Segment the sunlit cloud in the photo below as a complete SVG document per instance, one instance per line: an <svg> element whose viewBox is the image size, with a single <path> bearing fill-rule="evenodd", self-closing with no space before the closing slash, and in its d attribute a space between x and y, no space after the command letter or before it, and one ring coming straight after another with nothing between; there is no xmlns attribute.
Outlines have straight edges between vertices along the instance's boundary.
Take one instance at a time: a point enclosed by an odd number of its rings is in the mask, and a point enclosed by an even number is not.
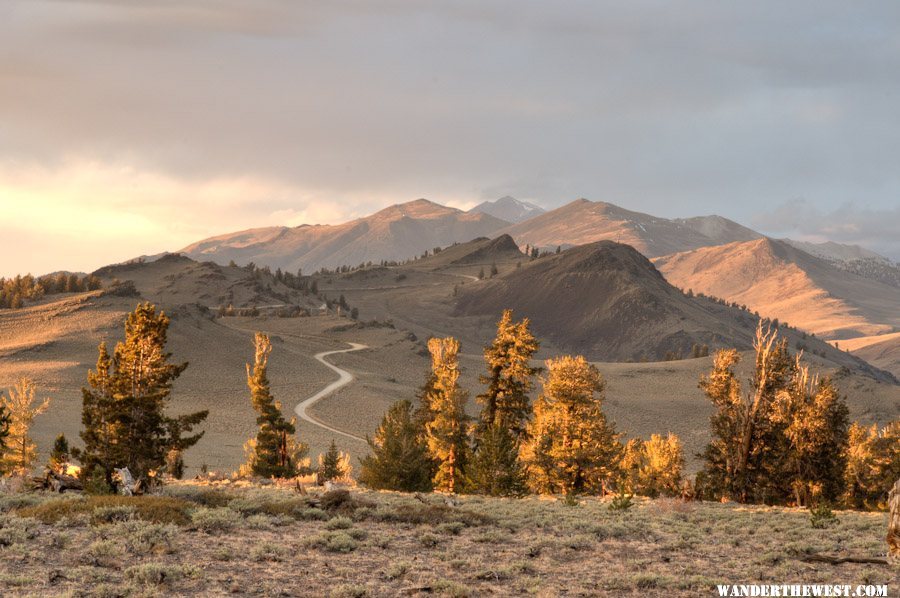
<svg viewBox="0 0 900 598"><path fill-rule="evenodd" d="M17 239L18 251L0 253L0 275L9 275L27 270L37 273L59 269L89 271L103 265L143 255L178 249L201 238L238 229L273 225L294 226L307 223L336 223L354 215L358 202L329 200L326 192L313 193L275 182L242 177L201 180L183 180L126 166L111 166L94 162L70 161L56 168L0 166L0 236ZM273 209L276 205L292 205L297 207Z"/></svg>

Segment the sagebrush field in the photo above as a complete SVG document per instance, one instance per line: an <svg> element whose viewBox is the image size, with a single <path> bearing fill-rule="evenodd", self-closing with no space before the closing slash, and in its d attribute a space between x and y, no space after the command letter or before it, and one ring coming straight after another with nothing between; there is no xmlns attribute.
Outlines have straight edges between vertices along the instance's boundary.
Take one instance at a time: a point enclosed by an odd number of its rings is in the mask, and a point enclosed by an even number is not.
<svg viewBox="0 0 900 598"><path fill-rule="evenodd" d="M415 495L354 489L330 491L254 485L223 481L178 483L164 487L159 495L138 497L95 497L37 494L4 496L0 501L0 590L4 595L59 596L166 596L170 595L355 596L436 595L440 596L531 595L541 596L654 595L683 596L713 595L719 583L807 583L898 584L900 569L877 565L805 563L809 554L842 552L876 557L885 553L886 514L843 511L822 529L813 528L808 510L639 498L629 509L615 510L610 500L585 497L575 504L554 498L503 499L463 496L448 507L442 495Z"/></svg>

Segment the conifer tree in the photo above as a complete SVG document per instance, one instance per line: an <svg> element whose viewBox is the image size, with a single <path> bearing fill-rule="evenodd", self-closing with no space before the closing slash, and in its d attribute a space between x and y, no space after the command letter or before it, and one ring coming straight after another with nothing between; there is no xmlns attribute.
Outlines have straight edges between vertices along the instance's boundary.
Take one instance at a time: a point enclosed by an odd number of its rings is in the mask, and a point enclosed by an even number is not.
<svg viewBox="0 0 900 598"><path fill-rule="evenodd" d="M242 472L262 477L290 478L298 475L303 468L308 446L304 443L298 443L295 436L296 430L294 418L288 421L283 417L281 404L273 398L267 376L267 366L272 347L268 336L258 332L255 337L255 359L253 367L246 365L247 383L251 393L251 402L258 415L257 419L258 431L256 437L244 445L247 456L247 463Z"/></svg>
<svg viewBox="0 0 900 598"><path fill-rule="evenodd" d="M206 419L208 412L202 411L175 417L165 414L173 383L187 367L188 363L170 364L171 354L165 351L169 318L150 303L138 304L126 320L124 341L117 343L112 359L104 344L100 345L96 370L88 373L89 388L83 388L82 431L83 449L75 455L82 461L84 479L102 478L111 485L113 469L127 467L136 480L149 481L164 470L167 455L172 448L183 450L194 445L204 433L183 436Z"/></svg>
<svg viewBox="0 0 900 598"><path fill-rule="evenodd" d="M782 454L781 477L784 483L783 498L793 495L794 505L807 506L820 501L832 503L838 499L844 489L843 479L847 464L848 424L848 408L829 378L819 379L810 376L808 368L801 365L799 355L796 360L793 377L788 387L779 393L772 415L772 420L781 425L786 443Z"/></svg>
<svg viewBox="0 0 900 598"><path fill-rule="evenodd" d="M788 351L786 339L778 339L777 331L770 328L764 330L760 321L754 342L755 366L751 380L751 387L745 396L735 372L740 357L736 350L721 350L715 356L711 373L701 379L700 387L718 410L711 418L712 440L707 446L703 455L706 462L703 470L698 476L698 485L705 498L724 497L741 502L770 502L779 496L782 482L779 455L784 455L785 443L780 424L771 417L773 406L779 393L787 388L794 374L795 362Z"/></svg>
<svg viewBox="0 0 900 598"><path fill-rule="evenodd" d="M468 468L470 481L473 491L492 496L520 496L526 492L525 470L519 458L520 442L511 430L498 423L494 423L481 430L478 437L478 445L472 457Z"/></svg>
<svg viewBox="0 0 900 598"><path fill-rule="evenodd" d="M0 471L14 475L25 475L29 474L37 457L37 448L29 433L34 418L44 412L49 405L49 399L45 399L40 405L35 405L35 387L33 381L28 378L21 378L2 399L5 410L9 417L8 435L6 439L7 449L3 455Z"/></svg>
<svg viewBox="0 0 900 598"><path fill-rule="evenodd" d="M893 483L900 478L900 420L896 420L880 429L874 424L870 427L864 427L856 423L851 425L848 435L847 464L845 472L845 493L844 502L849 508L860 509L884 509L887 505L888 493Z"/></svg>
<svg viewBox="0 0 900 598"><path fill-rule="evenodd" d="M541 493L562 493L568 495L603 492L605 483L616 476L622 448L612 425L607 422L602 410L602 403L605 384L598 370L581 356L563 356L546 361L547 375L542 379L543 389L535 405L533 418L528 430L528 439L522 447L522 458L528 470L528 484L535 491Z"/></svg>
<svg viewBox="0 0 900 598"><path fill-rule="evenodd" d="M68 441L64 434L59 434L55 440L50 455L49 461L47 466L49 470L58 473L65 473L70 459L70 450Z"/></svg>
<svg viewBox="0 0 900 598"><path fill-rule="evenodd" d="M632 439L626 444L621 466L624 479L624 490L630 493L653 497L663 494L673 496L681 490L682 471L684 466L684 456L680 441L676 435L669 433L665 438L654 433L649 440Z"/></svg>
<svg viewBox="0 0 900 598"><path fill-rule="evenodd" d="M367 439L371 452L361 462L360 483L374 489L392 490L410 492L427 492L432 490L432 478L434 474L434 465L428 453L427 447L420 436L419 429L414 421L412 403L406 399L394 404L385 415L373 439Z"/></svg>
<svg viewBox="0 0 900 598"><path fill-rule="evenodd" d="M327 452L323 455L319 455L318 462L319 463L318 476L321 481L330 481L342 479L348 477L350 473L349 456L339 450L334 439L332 439Z"/></svg>
<svg viewBox="0 0 900 598"><path fill-rule="evenodd" d="M434 485L436 489L452 493L462 491L465 487L465 469L469 450L467 424L468 417L465 412L466 394L459 386L459 367L458 362L459 342L451 337L429 339L428 346L432 359L432 370L433 378L432 387L423 401L427 403L432 416L425 424L425 436L431 457L438 464L434 479Z"/></svg>
<svg viewBox="0 0 900 598"><path fill-rule="evenodd" d="M529 320L526 318L518 322L513 322L511 310L505 310L497 326L497 334L491 345L484 349L484 359L489 373L480 377L481 383L487 385L487 390L476 398L482 405L479 427L484 429L496 423L510 430L517 440L523 436L526 430L531 408L528 393L533 389L533 379L538 370L530 366L530 360L539 348L539 344L529 330Z"/></svg>
<svg viewBox="0 0 900 598"><path fill-rule="evenodd" d="M513 322L511 310L505 310L497 326L497 334L491 345L485 348L484 355L489 375L481 375L480 380L488 389L476 398L483 405L475 435L475 452L472 459L470 470L473 488L477 491L492 495L521 494L524 487L524 474L519 458L520 443L525 433L531 410L528 394L533 387L533 378L538 369L530 367L530 359L538 349L538 343L528 329L529 322L527 318L519 322Z"/></svg>

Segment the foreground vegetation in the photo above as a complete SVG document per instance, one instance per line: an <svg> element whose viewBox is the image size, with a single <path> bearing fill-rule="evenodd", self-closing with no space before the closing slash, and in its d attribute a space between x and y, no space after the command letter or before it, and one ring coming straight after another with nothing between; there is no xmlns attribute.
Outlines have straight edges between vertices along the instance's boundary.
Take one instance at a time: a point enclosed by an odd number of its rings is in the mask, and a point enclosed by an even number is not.
<svg viewBox="0 0 900 598"><path fill-rule="evenodd" d="M158 494L138 497L35 494L0 495L0 594L47 596L135 596L189 594L360 596L411 595L465 596L526 594L546 596L641 595L656 593L678 596L710 595L720 583L821 583L838 578L845 584L882 584L894 582L900 570L882 565L808 563L803 558L815 553L883 556L887 514L846 511L821 526L803 509L636 498L632 506L592 497L579 499L458 497L449 507L442 496L351 490L298 492L298 486L253 485L243 482L176 482L160 488Z"/></svg>

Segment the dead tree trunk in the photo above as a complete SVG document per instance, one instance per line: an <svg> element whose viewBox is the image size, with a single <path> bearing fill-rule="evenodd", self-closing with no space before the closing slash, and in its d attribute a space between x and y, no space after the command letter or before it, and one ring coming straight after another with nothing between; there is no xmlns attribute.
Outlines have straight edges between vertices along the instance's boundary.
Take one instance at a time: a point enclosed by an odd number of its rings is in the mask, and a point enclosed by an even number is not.
<svg viewBox="0 0 900 598"><path fill-rule="evenodd" d="M888 530L886 539L888 546L888 554L890 558L900 560L900 479L898 479L889 495L889 519Z"/></svg>

